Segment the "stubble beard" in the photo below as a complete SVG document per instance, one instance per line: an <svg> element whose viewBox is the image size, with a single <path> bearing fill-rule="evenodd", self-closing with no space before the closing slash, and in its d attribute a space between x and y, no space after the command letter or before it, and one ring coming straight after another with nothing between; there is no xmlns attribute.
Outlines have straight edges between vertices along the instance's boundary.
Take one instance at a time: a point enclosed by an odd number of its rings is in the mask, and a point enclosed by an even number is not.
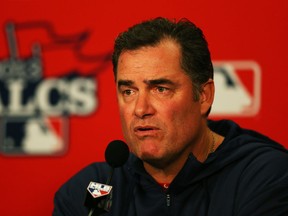
<svg viewBox="0 0 288 216"><path fill-rule="evenodd" d="M182 149L181 151L177 152L170 152L167 154L161 157L156 158L156 157L150 154L145 154L140 157L140 158L143 162L148 164L153 167L157 169L166 170L164 169L169 169L169 167L173 167L173 165L177 164L177 162L181 160L182 162L184 159L185 163L188 158L189 153L187 154L185 150L187 149ZM183 158L184 157L186 158Z"/></svg>

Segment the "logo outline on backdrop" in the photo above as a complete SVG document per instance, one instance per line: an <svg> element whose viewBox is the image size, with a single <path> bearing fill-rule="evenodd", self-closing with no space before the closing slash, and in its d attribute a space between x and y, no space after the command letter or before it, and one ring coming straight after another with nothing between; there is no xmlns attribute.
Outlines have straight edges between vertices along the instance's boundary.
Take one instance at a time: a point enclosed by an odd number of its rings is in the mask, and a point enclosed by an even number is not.
<svg viewBox="0 0 288 216"><path fill-rule="evenodd" d="M69 117L73 115L84 116L90 115L96 111L98 106L97 89L97 82L96 75L107 67L112 52L99 54L87 55L81 51L85 43L89 38L90 31L85 31L72 35L59 35L54 31L53 27L49 22L43 21L17 23L9 22L5 25L7 43L9 54L8 58L0 59L0 153L7 155L62 155L68 150L69 128ZM42 53L51 50L60 50L68 47L82 64L94 62L99 62L89 72L85 71L88 75L81 75L80 71L76 71L68 68L64 75L55 77L44 77L44 71ZM17 33L20 31L32 31L36 29L40 29L45 31L51 40L50 44L40 44L37 42L33 43L30 56L26 57L19 56L17 40Z"/></svg>
<svg viewBox="0 0 288 216"><path fill-rule="evenodd" d="M213 61L214 71L215 92L215 96L210 116L213 117L250 117L254 116L258 114L261 107L261 69L259 64L255 61L249 60L244 60L232 61L226 60L228 61ZM240 78L243 76L252 80L251 90L249 92L246 81ZM250 76L249 74L247 71L250 71Z"/></svg>

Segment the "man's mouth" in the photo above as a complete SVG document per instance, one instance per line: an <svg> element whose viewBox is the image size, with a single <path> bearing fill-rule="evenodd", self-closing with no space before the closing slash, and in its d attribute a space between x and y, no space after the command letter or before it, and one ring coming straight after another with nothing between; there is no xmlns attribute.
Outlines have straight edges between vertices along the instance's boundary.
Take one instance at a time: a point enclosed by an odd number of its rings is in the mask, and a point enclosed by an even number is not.
<svg viewBox="0 0 288 216"><path fill-rule="evenodd" d="M134 131L136 135L141 136L150 136L155 135L155 131L156 132L160 129L152 126L138 126L134 128Z"/></svg>
<svg viewBox="0 0 288 216"><path fill-rule="evenodd" d="M148 126L137 126L139 127L135 127L134 131L136 132L139 131L145 131L158 130L156 127Z"/></svg>
<svg viewBox="0 0 288 216"><path fill-rule="evenodd" d="M146 131L153 130L153 128L149 127L139 127L141 128L137 128L136 130L141 131Z"/></svg>

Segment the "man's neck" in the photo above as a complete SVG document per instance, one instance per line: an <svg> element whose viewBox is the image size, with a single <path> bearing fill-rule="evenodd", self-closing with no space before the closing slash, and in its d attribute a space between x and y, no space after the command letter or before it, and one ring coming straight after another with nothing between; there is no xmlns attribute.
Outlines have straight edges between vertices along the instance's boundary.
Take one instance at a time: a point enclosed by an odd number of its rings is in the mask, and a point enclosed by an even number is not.
<svg viewBox="0 0 288 216"><path fill-rule="evenodd" d="M225 138L209 130L207 130L205 137L204 135L205 138L201 140L201 145L198 145L196 149L195 146L191 149L187 149L183 155L177 159L177 160L165 165L161 166L161 168L154 166L153 165L146 162L144 162L144 167L147 172L159 183L169 183L169 185L178 174L183 167L187 160L190 153L192 152L192 154L196 157L198 161L203 163L208 157L210 153L214 152L222 142Z"/></svg>
<svg viewBox="0 0 288 216"><path fill-rule="evenodd" d="M168 164L167 165L160 168L158 168L146 162L144 162L144 167L147 172L154 178L156 182L161 183L169 183L169 185L178 174L184 165L187 159L189 154L185 155L187 156L182 156L180 160L174 161L172 163Z"/></svg>

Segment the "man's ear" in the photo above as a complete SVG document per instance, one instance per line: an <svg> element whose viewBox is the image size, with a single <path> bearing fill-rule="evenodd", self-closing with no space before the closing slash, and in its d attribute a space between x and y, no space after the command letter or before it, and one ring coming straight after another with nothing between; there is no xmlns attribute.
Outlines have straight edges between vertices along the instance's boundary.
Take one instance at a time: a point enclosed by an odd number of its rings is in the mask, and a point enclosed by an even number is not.
<svg viewBox="0 0 288 216"><path fill-rule="evenodd" d="M202 115L206 115L206 114L212 105L213 103L215 90L214 81L210 78L207 82L202 85L202 92L200 94L201 112Z"/></svg>

